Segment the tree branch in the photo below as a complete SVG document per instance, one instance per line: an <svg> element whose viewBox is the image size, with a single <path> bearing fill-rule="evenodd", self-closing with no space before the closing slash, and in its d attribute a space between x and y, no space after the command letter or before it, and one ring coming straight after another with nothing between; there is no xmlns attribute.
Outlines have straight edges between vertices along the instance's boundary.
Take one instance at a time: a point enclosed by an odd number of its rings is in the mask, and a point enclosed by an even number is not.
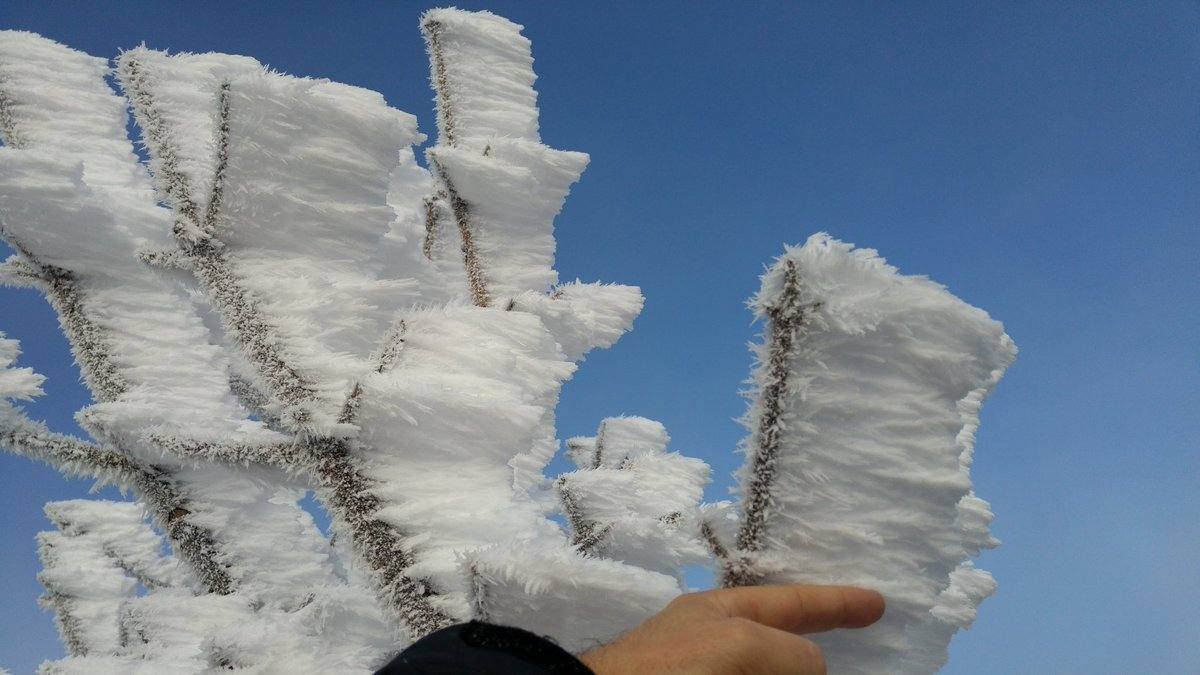
<svg viewBox="0 0 1200 675"><path fill-rule="evenodd" d="M781 440L784 433L782 419L792 361L796 353L796 340L804 325L806 307L801 303L799 278L795 262L789 259L785 263L783 290L777 301L765 309L770 322L768 329L766 376L760 399L761 410L754 433L749 442L752 451L749 481L746 486L743 508L743 521L736 540L740 560L729 559L724 569L722 583L726 586L755 585L760 578L751 569L749 554L759 551L762 547Z"/></svg>
<svg viewBox="0 0 1200 675"><path fill-rule="evenodd" d="M215 538L209 529L191 522L187 517L192 512L187 498L179 492L168 472L156 467L142 465L122 453L46 429L44 425L27 422L0 426L0 446L15 454L45 462L69 475L83 475L133 488L145 502L184 560L188 562L197 577L209 592L227 594L233 591L236 584L221 560L222 556Z"/></svg>

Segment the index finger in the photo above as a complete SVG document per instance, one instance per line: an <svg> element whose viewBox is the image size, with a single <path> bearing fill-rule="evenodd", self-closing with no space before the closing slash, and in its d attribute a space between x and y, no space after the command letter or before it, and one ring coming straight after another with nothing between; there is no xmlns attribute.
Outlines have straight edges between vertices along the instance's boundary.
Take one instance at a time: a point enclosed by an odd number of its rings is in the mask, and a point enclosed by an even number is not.
<svg viewBox="0 0 1200 675"><path fill-rule="evenodd" d="M885 604L883 597L876 591L844 586L778 585L774 586L752 586L712 590L700 595L725 618L743 618L778 629L798 633L817 632L840 628L860 628L875 623L884 614Z"/></svg>

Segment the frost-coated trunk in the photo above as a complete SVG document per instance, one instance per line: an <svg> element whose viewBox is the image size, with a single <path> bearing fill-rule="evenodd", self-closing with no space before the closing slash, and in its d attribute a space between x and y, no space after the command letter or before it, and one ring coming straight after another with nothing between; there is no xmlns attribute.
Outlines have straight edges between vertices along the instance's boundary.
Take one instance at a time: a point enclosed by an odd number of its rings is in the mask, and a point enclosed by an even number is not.
<svg viewBox="0 0 1200 675"><path fill-rule="evenodd" d="M681 592L684 566L710 565L724 585L798 582L859 584L884 592L890 611L876 628L819 637L835 672L931 672L944 663L947 643L996 585L969 560L994 542L987 531L991 510L972 493L969 472L979 407L1016 352L1000 325L928 280L901 276L876 255L820 234L786 253L767 273L753 306L764 327L749 408L739 503L702 501L710 471L704 462L671 452L663 425L637 416L604 418L595 436L566 441L577 470L552 479L543 472L559 448L553 421L560 389L588 351L614 345L643 308L638 288L557 280L553 223L588 156L541 143L530 44L516 25L491 13L438 9L421 16L438 116L437 141L421 152L415 119L364 88L271 72L249 57L130 49L110 63L29 33L0 31L0 234L16 254L0 266L0 282L39 289L56 312L94 402L77 414L91 441L60 434L27 417L15 403L39 395L41 376L16 366L17 344L0 336L0 447L129 490L139 503L71 501L46 506L58 530L39 536L46 599L71 656L45 665L45 672L193 672L287 665L293 672L370 672L414 639L454 622L477 618L535 629L577 652L604 643L653 614ZM311 489L332 518L332 532L322 534L297 502ZM150 161L140 163L125 129L131 110Z"/></svg>

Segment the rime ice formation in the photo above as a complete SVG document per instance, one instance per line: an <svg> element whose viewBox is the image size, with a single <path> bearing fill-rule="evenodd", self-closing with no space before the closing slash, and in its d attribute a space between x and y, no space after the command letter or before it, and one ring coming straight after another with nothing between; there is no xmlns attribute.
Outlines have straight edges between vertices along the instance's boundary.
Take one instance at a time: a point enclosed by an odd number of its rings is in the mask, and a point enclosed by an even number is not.
<svg viewBox="0 0 1200 675"><path fill-rule="evenodd" d="M991 576L966 564L982 547L996 545L986 532L991 510L972 493L969 474L980 405L1015 356L1015 347L998 323L925 278L902 276L871 250L858 249L818 233L803 246L788 250L763 278L763 286L752 307L767 322L766 341L758 348L753 401L745 421L751 433L743 446L748 459L740 475L744 518L725 573L727 583L829 582L877 588L889 599L885 619L868 629L816 635L834 672L930 671L943 665L947 638L956 628L969 626L977 603L992 592Z"/></svg>
<svg viewBox="0 0 1200 675"><path fill-rule="evenodd" d="M671 451L663 425L640 417L603 418L595 436L566 441L578 469L551 479L543 471L559 448L553 420L560 389L590 349L611 347L632 325L644 301L635 287L557 279L553 222L588 156L549 148L540 139L530 43L515 24L489 13L439 9L421 17L438 115L437 138L419 164L416 120L363 88L272 72L248 57L130 49L110 64L31 33L0 31L0 234L16 253L0 267L0 281L41 291L55 310L94 402L77 414L91 441L55 433L17 407L40 393L41 376L16 365L17 344L0 336L0 447L131 491L139 504L82 500L49 504L46 513L58 529L39 536L43 583L69 657L42 665L46 673L279 672L370 672L413 639L454 622L476 618L527 627L579 652L604 643L648 617L681 592L684 565L711 565L727 586L788 581L860 584L882 590L890 605L885 621L867 631L819 636L835 671L931 672L941 666L953 632L969 625L995 583L969 560L991 545L989 506L972 493L969 472L979 407L1016 352L1000 325L927 279L901 276L876 255L820 234L786 253L767 273L753 307L766 326L754 376L739 502L703 503L708 465ZM298 502L311 489L332 517L332 533L321 533ZM125 132L130 109L150 160L142 164Z"/></svg>

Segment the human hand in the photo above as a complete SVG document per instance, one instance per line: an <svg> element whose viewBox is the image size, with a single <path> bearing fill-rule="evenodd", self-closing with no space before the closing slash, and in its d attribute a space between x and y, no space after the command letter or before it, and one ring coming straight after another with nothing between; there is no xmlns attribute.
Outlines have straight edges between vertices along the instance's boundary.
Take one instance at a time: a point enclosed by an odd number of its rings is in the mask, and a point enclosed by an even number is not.
<svg viewBox="0 0 1200 675"><path fill-rule="evenodd" d="M861 628L876 622L884 613L884 597L874 591L850 587L787 585L728 588L683 595L671 602L666 608L612 643L578 657L598 675L616 675L657 673L738 674L785 673L803 675L825 674L826 668L819 647L799 634L842 628Z"/></svg>

